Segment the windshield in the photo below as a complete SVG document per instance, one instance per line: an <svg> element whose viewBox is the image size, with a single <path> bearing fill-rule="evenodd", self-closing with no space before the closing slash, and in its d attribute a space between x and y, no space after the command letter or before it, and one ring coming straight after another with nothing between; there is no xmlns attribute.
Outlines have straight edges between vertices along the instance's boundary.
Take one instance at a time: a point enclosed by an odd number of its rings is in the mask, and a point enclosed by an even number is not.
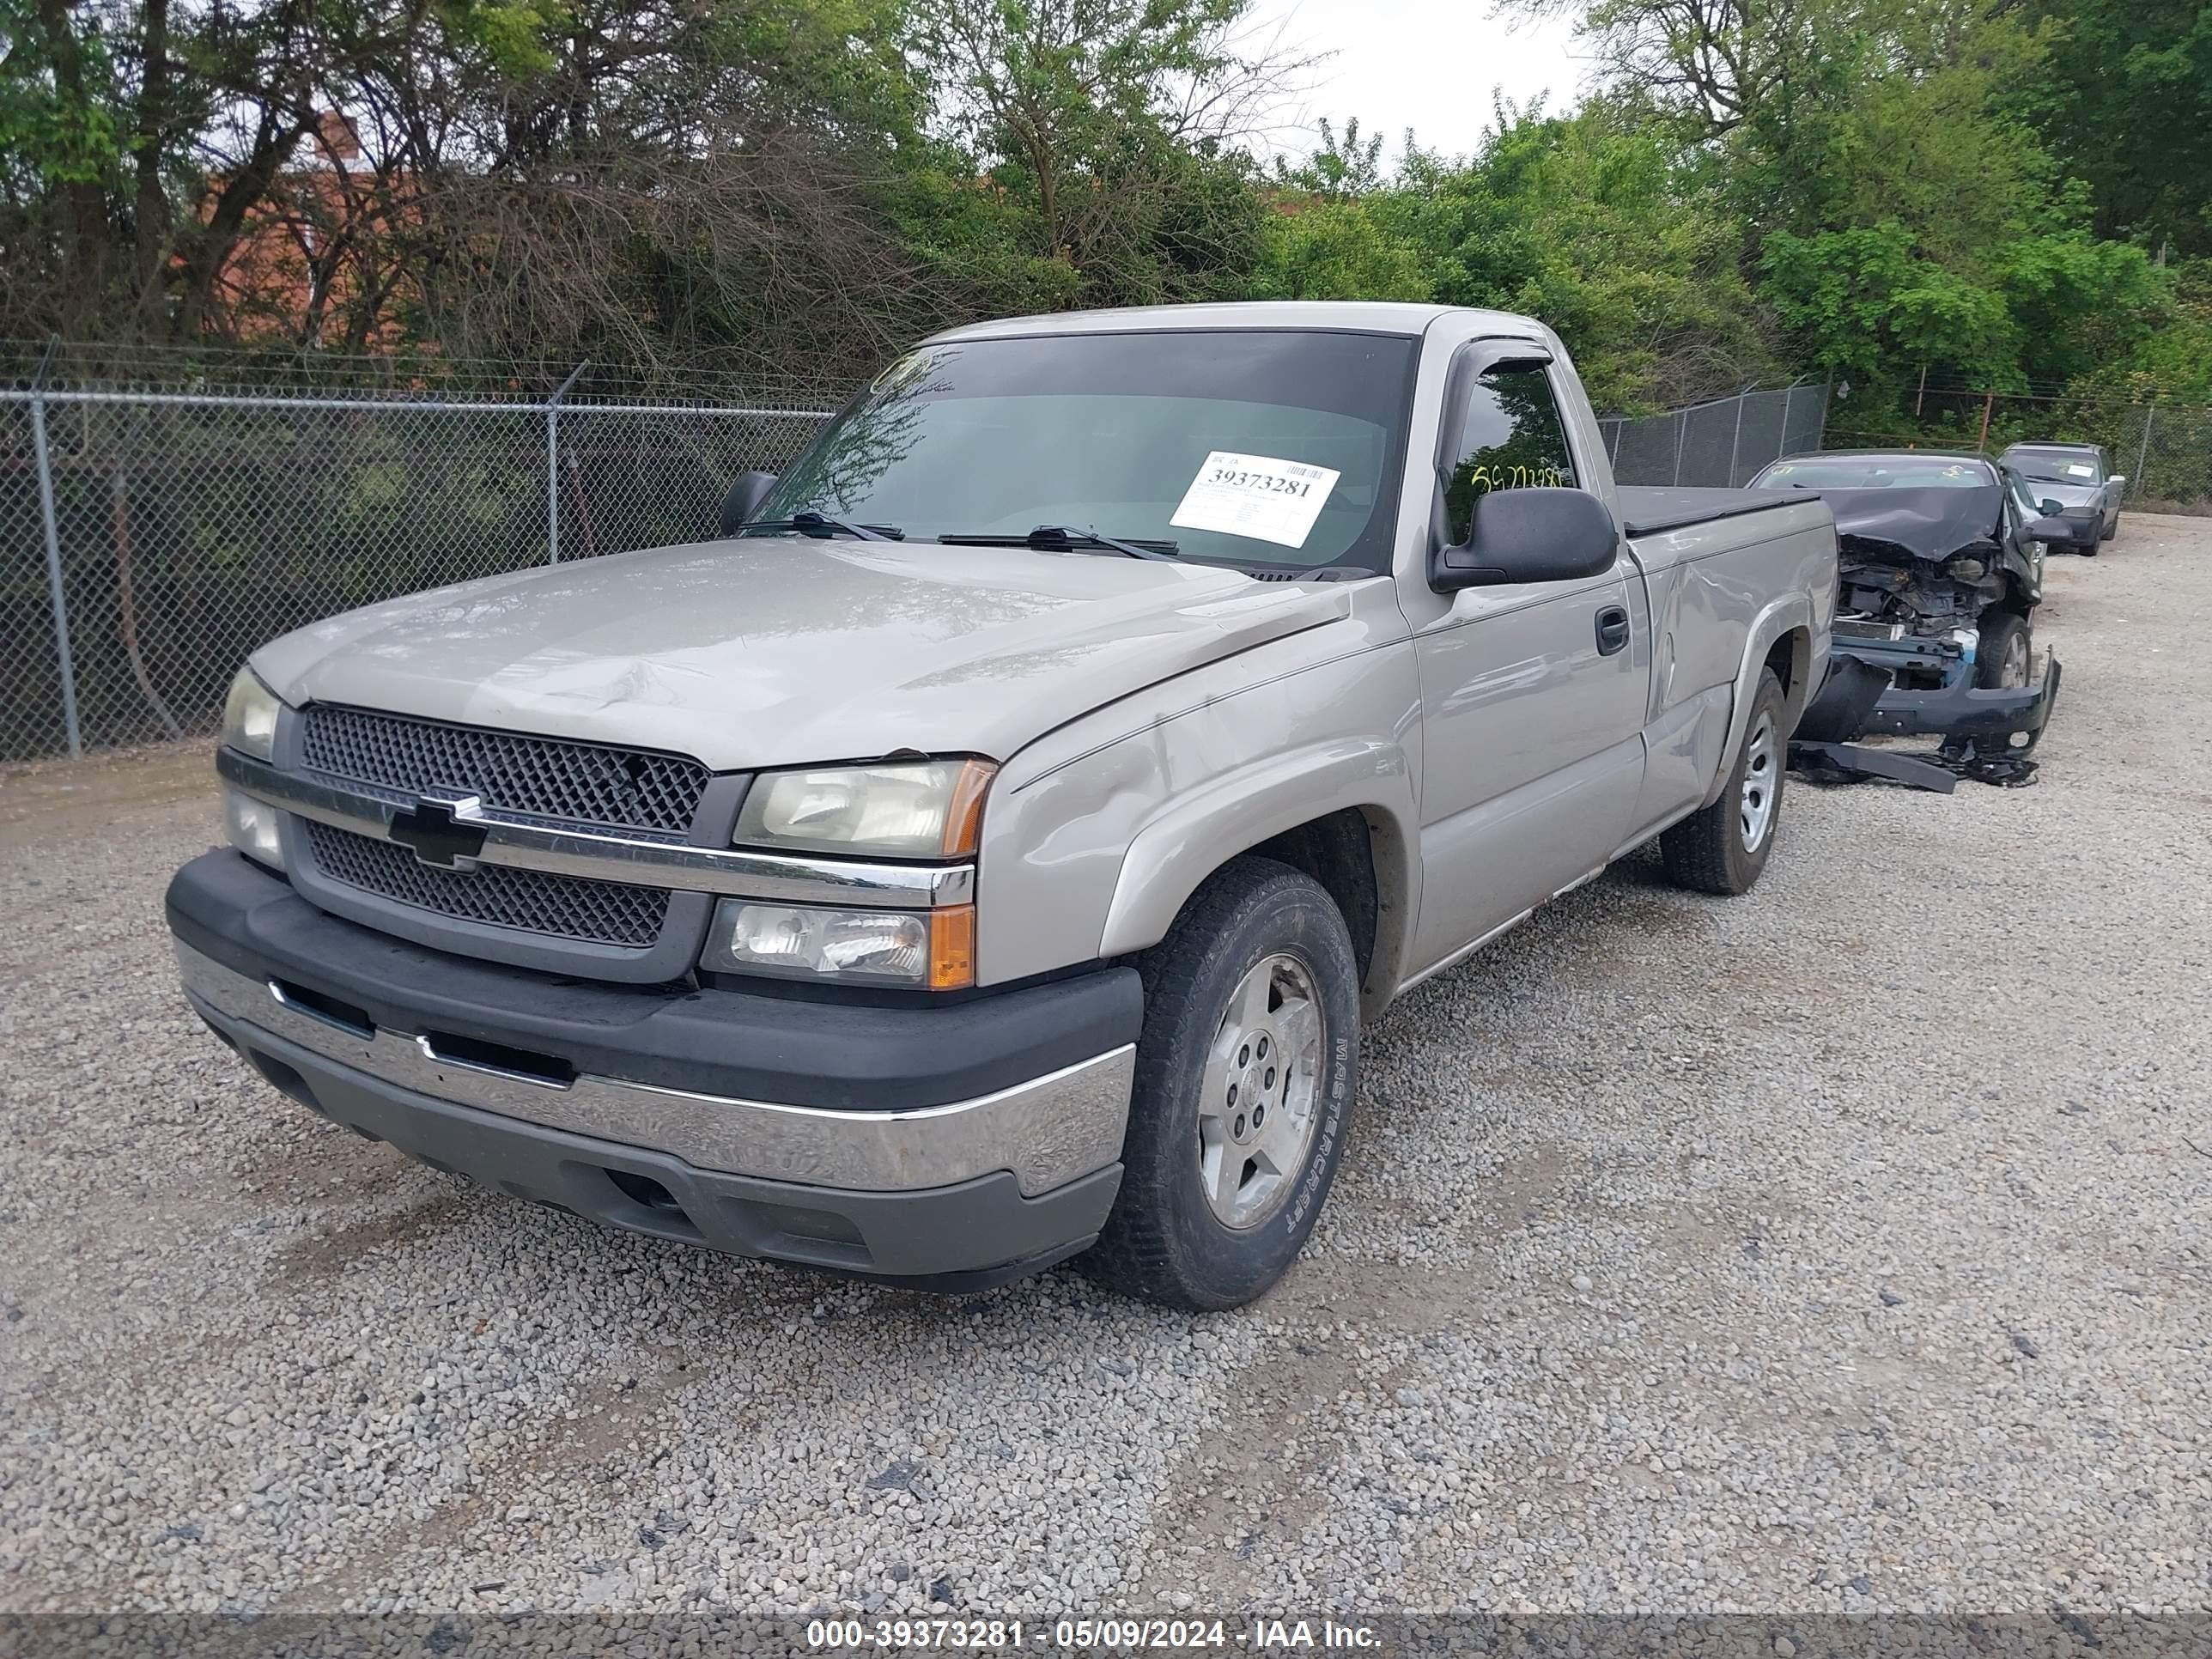
<svg viewBox="0 0 2212 1659"><path fill-rule="evenodd" d="M2031 480L2079 485L2091 485L2103 483L2104 472L2095 453L2088 450L2015 448L2007 452L2005 459Z"/></svg>
<svg viewBox="0 0 2212 1659"><path fill-rule="evenodd" d="M1880 456L1831 456L1778 461L1753 479L1751 488L1781 489L1983 488L1997 482L1988 463L1936 456L1924 457L1900 454Z"/></svg>
<svg viewBox="0 0 2212 1659"><path fill-rule="evenodd" d="M776 521L808 510L869 525L897 526L908 542L975 534L1019 538L1044 525L1170 548L1185 559L1315 568L1347 562L1387 571L1415 342L1407 337L1323 331L1235 330L1011 337L927 346L901 360L830 424L757 509L757 519Z"/></svg>

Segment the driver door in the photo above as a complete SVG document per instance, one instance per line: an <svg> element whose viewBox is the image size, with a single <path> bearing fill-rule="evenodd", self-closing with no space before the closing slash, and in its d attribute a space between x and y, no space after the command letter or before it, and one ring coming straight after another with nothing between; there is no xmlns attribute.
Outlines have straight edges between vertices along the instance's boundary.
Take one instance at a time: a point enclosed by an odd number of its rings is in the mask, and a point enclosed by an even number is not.
<svg viewBox="0 0 2212 1659"><path fill-rule="evenodd" d="M1595 578L1479 587L1462 591L1414 636L1424 714L1421 810L1425 878L1413 959L1428 968L1603 866L1627 833L1641 781L1650 656L1649 624L1625 538L1612 569ZM1533 485L1580 487L1580 476L1544 356L1521 347L1511 358L1451 374L1444 428L1453 455L1439 465L1441 534L1455 544L1467 537L1476 499L1488 491ZM1497 357L1498 342L1466 347Z"/></svg>

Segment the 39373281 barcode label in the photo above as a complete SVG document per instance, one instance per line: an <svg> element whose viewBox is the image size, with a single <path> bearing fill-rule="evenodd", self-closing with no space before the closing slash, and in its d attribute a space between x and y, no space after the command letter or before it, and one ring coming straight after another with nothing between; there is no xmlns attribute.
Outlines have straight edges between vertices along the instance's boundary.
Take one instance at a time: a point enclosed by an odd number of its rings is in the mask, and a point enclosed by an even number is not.
<svg viewBox="0 0 2212 1659"><path fill-rule="evenodd" d="M1177 527L1212 531L1297 548L1303 546L1341 474L1336 470L1280 459L1227 452L1210 452L1169 522Z"/></svg>

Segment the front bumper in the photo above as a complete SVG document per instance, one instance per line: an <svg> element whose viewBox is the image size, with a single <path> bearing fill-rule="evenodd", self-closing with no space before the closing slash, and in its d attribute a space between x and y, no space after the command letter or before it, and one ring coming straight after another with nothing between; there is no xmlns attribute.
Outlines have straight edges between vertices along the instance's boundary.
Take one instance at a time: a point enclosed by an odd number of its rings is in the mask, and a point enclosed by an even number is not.
<svg viewBox="0 0 2212 1659"><path fill-rule="evenodd" d="M2095 507L2067 508L2057 516L2069 526L2072 533L2068 539L2057 544L2073 549L2096 548L2101 541L2104 522L2101 510Z"/></svg>
<svg viewBox="0 0 2212 1659"><path fill-rule="evenodd" d="M238 854L216 852L187 865L172 882L167 908L185 990L198 1012L276 1087L315 1111L442 1169L617 1226L721 1249L949 1290L973 1289L1029 1273L1081 1249L1095 1238L1115 1196L1142 997L1127 969L936 1007L860 1007L726 991L596 986L443 956L325 915Z"/></svg>
<svg viewBox="0 0 2212 1659"><path fill-rule="evenodd" d="M2061 684L2062 667L2055 652L2045 651L2043 675L2035 684L2014 689L1983 689L1974 686L1973 659L1949 640L1866 638L1836 635L1832 652L1891 674L1893 685L1882 692L1858 730L1847 735L1939 736L1948 739L1972 739L2016 756L2033 749L2047 723ZM1941 684L1929 690L1906 690L1893 682L1909 674L1941 676Z"/></svg>

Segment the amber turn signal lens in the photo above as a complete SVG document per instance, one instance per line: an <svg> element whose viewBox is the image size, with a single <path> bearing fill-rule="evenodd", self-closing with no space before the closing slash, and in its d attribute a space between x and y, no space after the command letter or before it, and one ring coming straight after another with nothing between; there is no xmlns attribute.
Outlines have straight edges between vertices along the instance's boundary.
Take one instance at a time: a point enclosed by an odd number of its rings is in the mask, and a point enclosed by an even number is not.
<svg viewBox="0 0 2212 1659"><path fill-rule="evenodd" d="M975 983L975 908L970 904L940 908L930 912L929 988L941 990L968 988Z"/></svg>
<svg viewBox="0 0 2212 1659"><path fill-rule="evenodd" d="M989 762L971 759L963 763L951 790L945 820L942 854L946 858L974 856L977 848L984 798L997 768Z"/></svg>

